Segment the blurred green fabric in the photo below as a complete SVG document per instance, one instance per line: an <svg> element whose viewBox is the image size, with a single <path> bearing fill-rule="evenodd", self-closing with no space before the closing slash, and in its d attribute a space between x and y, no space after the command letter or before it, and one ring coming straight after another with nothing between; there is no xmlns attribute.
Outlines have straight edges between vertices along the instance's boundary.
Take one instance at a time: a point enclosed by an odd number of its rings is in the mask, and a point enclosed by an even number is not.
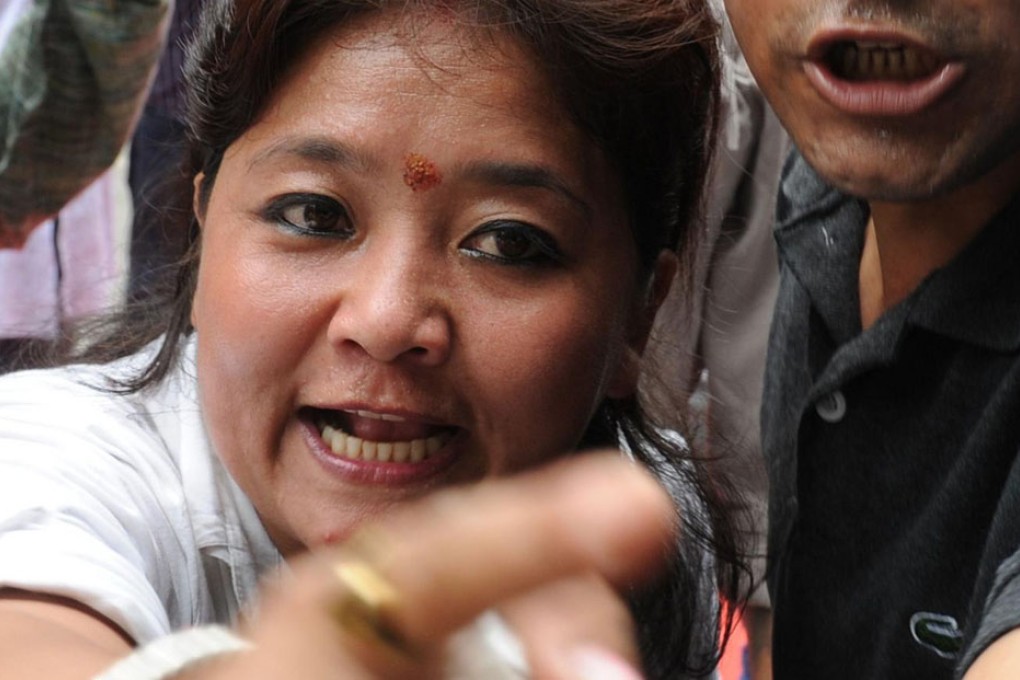
<svg viewBox="0 0 1020 680"><path fill-rule="evenodd" d="M0 247L18 247L38 220L53 214L113 163L128 136L147 89L163 44L170 0L31 0L24 8L0 50Z"/></svg>

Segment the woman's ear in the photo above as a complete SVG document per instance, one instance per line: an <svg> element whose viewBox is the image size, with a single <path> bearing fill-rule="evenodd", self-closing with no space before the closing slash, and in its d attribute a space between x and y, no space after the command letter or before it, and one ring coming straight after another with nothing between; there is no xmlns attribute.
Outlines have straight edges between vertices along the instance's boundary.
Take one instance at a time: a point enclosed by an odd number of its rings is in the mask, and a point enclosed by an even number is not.
<svg viewBox="0 0 1020 680"><path fill-rule="evenodd" d="M205 201L203 195L203 186L205 178L204 172L198 172L193 179L193 201L192 205L194 216L200 229L204 225Z"/></svg>
<svg viewBox="0 0 1020 680"><path fill-rule="evenodd" d="M627 336L627 343L620 356L616 372L611 381L607 393L608 398L619 399L629 397L636 391L641 365L641 358L649 338L656 314L669 293L678 269L678 260L673 252L664 250L657 257L652 273L637 302Z"/></svg>
<svg viewBox="0 0 1020 680"><path fill-rule="evenodd" d="M679 268L678 258L673 251L663 250L657 257L654 270L645 294L644 320L646 324L641 340L641 351L643 352L656 316L660 308L665 301L672 287Z"/></svg>
<svg viewBox="0 0 1020 680"><path fill-rule="evenodd" d="M197 225L200 231L204 226L205 212L206 202L203 198L203 187L205 176L203 172L199 172L193 179L193 196L192 207L196 225ZM197 294L197 288L193 295L190 312L190 321L192 328L197 329L195 297Z"/></svg>

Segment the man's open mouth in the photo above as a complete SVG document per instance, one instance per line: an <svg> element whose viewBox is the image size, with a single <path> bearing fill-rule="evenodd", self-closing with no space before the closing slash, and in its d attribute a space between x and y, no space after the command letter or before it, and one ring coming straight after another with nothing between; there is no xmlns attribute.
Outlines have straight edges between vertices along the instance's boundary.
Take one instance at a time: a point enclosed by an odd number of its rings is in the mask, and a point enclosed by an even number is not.
<svg viewBox="0 0 1020 680"><path fill-rule="evenodd" d="M421 463L440 450L456 435L458 428L431 424L397 417L360 411L350 411L309 408L307 415L316 426L322 439L337 456L352 460L392 463Z"/></svg>
<svg viewBox="0 0 1020 680"><path fill-rule="evenodd" d="M843 114L861 118L902 119L918 115L934 106L950 93L965 77L968 68L963 60L952 58L925 44L891 31L844 29L837 28L821 32L811 40L803 65L807 79L821 97Z"/></svg>
<svg viewBox="0 0 1020 680"><path fill-rule="evenodd" d="M908 82L926 79L937 73L945 64L936 53L921 47L902 43L873 42L845 40L832 43L824 52L821 61L836 78L852 82L881 81Z"/></svg>

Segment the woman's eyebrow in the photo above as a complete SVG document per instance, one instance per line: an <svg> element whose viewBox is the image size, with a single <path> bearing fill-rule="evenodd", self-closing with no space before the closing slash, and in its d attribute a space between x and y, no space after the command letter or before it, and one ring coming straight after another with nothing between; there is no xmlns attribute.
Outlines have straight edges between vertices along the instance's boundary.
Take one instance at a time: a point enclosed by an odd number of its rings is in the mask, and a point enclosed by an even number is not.
<svg viewBox="0 0 1020 680"><path fill-rule="evenodd" d="M592 213L592 208L587 202L575 193L551 170L540 165L506 162L480 161L468 164L462 172L466 178L493 185L543 189L551 191L567 199L576 206L589 218Z"/></svg>
<svg viewBox="0 0 1020 680"><path fill-rule="evenodd" d="M588 217L592 214L592 207L573 191L568 186L555 172L546 167L537 164L494 161L476 161L465 166L462 174L465 178L493 185L544 189L559 195L575 205ZM366 170L375 164L347 145L334 139L325 137L287 137L256 154L249 163L249 168L281 156L292 156L317 163L340 166L358 170Z"/></svg>
<svg viewBox="0 0 1020 680"><path fill-rule="evenodd" d="M320 164L342 167L359 170L365 170L372 164L348 145L328 137L286 137L256 154L249 163L249 170L261 163L280 157L294 157Z"/></svg>

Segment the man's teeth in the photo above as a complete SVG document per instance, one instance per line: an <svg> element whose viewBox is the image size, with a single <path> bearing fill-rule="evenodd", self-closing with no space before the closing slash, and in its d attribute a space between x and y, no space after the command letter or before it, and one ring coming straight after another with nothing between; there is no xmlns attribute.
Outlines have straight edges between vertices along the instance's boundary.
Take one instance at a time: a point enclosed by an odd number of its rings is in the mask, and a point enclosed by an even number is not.
<svg viewBox="0 0 1020 680"><path fill-rule="evenodd" d="M354 460L406 463L419 463L440 449L450 438L449 434L436 435L426 438L407 441L378 442L359 438L327 425L320 428L322 438L338 456Z"/></svg>
<svg viewBox="0 0 1020 680"><path fill-rule="evenodd" d="M933 53L896 43L845 42L835 46L830 56L830 65L837 76L849 81L868 81L875 80L906 81L917 80L928 76L935 72L939 65L939 60Z"/></svg>

